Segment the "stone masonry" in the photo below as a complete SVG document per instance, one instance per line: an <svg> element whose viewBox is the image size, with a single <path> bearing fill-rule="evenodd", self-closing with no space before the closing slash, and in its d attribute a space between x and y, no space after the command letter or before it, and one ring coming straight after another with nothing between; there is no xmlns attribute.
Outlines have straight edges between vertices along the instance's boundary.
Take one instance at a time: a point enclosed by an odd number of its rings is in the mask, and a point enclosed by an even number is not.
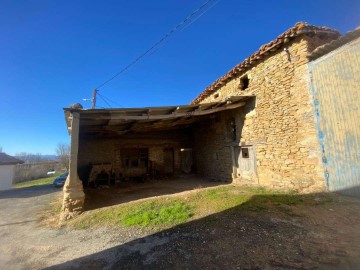
<svg viewBox="0 0 360 270"><path fill-rule="evenodd" d="M319 36L313 35L300 35L263 59L226 82L219 88L194 103L204 103L222 100L230 96L251 94L256 96L254 109L249 111L242 117L236 117L237 130L241 133L237 139L238 146L244 144L255 146L257 173L252 182L279 189L293 189L305 192L318 191L325 189L320 149L316 135L315 120L312 97L310 90L307 66L309 53L315 48L334 39L334 35L325 35ZM209 144L206 155L215 158L230 157L229 146L224 139L222 143L213 145ZM212 131L213 127L209 127L207 132L203 129L201 134L209 134L213 141L220 141L213 138L217 134ZM202 170L210 172L215 170L211 162L205 162ZM215 175L224 176L224 169L222 164L229 164L221 161ZM249 84L245 90L241 89L244 76L247 76ZM234 180L240 183L245 181L239 179ZM219 139L224 134L218 132Z"/></svg>
<svg viewBox="0 0 360 270"><path fill-rule="evenodd" d="M165 132L167 131L157 132L154 134L146 133L146 135L133 134L119 138L102 138L102 139L87 137L81 138L79 146L79 155L78 160L79 172L83 175L82 170L91 167L91 164L112 164L116 168L122 169L122 163L121 159L122 155L122 149L127 148L144 148L148 149L149 159L153 164L154 168L162 172L164 164L164 149L168 148L174 150L174 168L175 172L179 172L181 167L180 160L180 149L183 148L191 147L192 142L189 138L189 132L186 130L175 130L177 131Z"/></svg>

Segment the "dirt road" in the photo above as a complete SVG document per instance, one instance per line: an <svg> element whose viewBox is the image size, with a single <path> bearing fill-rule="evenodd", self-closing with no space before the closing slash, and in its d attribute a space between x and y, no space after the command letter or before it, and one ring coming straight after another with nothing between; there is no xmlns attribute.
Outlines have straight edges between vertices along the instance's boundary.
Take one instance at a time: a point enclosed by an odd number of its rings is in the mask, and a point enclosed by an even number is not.
<svg viewBox="0 0 360 270"><path fill-rule="evenodd" d="M246 213L234 208L150 235L136 230L120 230L116 231L109 229L72 231L63 228L52 229L41 226L35 218L38 212L53 199L58 196L60 191L49 186L0 192L0 265L4 269L181 269L360 269L360 200L338 196L336 201L312 207L297 206L292 207L290 216L271 211Z"/></svg>
<svg viewBox="0 0 360 270"><path fill-rule="evenodd" d="M52 200L61 193L61 189L56 189L50 185L44 186L16 189L0 192L0 237L1 241L0 250L0 264L2 269L41 269L48 266L64 263L70 260L95 253L123 242L121 240L113 242L120 236L105 230L96 230L91 232L81 231L69 231L63 228L57 229L51 229L40 225L37 219L38 213ZM128 237L123 237L124 241L128 241Z"/></svg>

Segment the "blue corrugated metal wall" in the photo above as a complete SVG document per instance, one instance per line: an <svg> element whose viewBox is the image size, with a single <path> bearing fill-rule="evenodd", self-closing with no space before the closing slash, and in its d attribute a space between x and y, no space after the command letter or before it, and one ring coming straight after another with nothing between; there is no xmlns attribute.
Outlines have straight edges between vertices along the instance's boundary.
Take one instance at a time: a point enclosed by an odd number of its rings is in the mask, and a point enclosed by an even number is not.
<svg viewBox="0 0 360 270"><path fill-rule="evenodd" d="M350 195L360 196L360 37L358 39L310 63L309 65L312 93L314 97L314 103L317 120L318 136L322 148L323 162L326 185L330 191L336 191Z"/></svg>

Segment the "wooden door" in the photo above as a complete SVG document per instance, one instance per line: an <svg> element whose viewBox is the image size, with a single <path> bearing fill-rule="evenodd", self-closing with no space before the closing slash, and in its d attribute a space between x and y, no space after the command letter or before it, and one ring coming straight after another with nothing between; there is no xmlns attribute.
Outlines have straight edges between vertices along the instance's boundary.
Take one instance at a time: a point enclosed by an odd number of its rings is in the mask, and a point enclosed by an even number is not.
<svg viewBox="0 0 360 270"><path fill-rule="evenodd" d="M252 146L237 146L235 147L234 148L235 159L236 173L236 177L239 177L250 178L255 175L255 157L254 150Z"/></svg>

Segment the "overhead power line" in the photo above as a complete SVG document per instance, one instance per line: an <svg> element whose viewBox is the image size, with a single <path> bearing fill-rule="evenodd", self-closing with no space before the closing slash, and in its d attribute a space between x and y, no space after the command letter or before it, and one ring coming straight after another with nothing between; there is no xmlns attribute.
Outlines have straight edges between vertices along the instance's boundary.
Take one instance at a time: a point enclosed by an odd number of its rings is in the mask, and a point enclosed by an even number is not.
<svg viewBox="0 0 360 270"><path fill-rule="evenodd" d="M106 99L98 92L97 91L97 95L111 108L112 107Z"/></svg>
<svg viewBox="0 0 360 270"><path fill-rule="evenodd" d="M122 105L115 101L109 98L104 95L99 93L98 91L97 93L102 100L110 107L114 107L110 105L112 104L111 103L120 107L124 107Z"/></svg>
<svg viewBox="0 0 360 270"><path fill-rule="evenodd" d="M194 23L201 17L209 10L217 4L220 0L218 0L209 7L194 19L190 22L189 21L188 25L181 29L181 31L183 31L190 27L193 23Z"/></svg>
<svg viewBox="0 0 360 270"><path fill-rule="evenodd" d="M161 43L171 36L174 33L185 24L190 21L194 16L206 7L209 3L213 1L214 0L208 0L205 2L188 16L173 28L167 33L159 40L155 43L148 49L134 60L110 78L102 83L94 89L99 89L117 77L123 73L138 62L140 60L147 55ZM202 13L199 17L194 20L196 20L199 18L212 7L220 0L217 0L215 4Z"/></svg>

